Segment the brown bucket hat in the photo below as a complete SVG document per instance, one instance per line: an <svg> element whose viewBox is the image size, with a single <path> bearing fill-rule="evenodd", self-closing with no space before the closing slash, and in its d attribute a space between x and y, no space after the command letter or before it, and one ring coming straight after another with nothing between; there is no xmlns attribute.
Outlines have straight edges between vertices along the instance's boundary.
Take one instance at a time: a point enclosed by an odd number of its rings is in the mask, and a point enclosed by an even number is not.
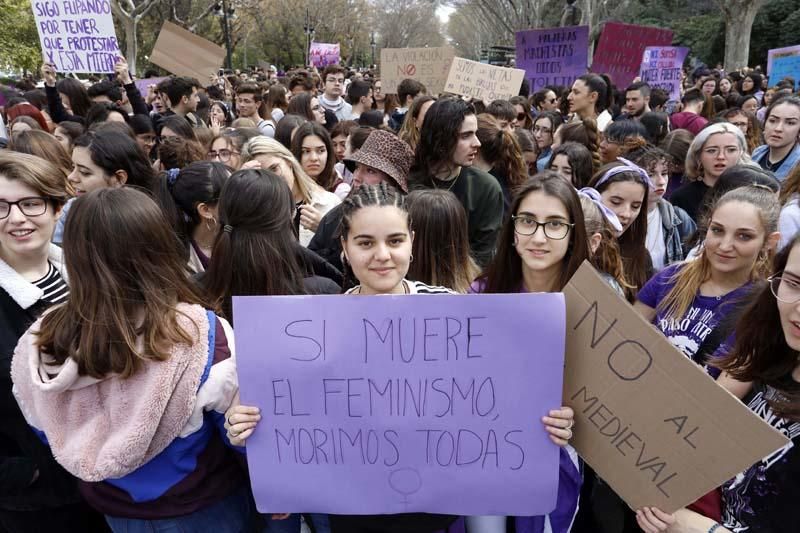
<svg viewBox="0 0 800 533"><path fill-rule="evenodd" d="M361 148L344 161L347 168L353 173L356 162L371 167L386 173L391 177L403 192L408 193L407 177L414 158L414 153L411 147L392 133L381 130L371 132Z"/></svg>

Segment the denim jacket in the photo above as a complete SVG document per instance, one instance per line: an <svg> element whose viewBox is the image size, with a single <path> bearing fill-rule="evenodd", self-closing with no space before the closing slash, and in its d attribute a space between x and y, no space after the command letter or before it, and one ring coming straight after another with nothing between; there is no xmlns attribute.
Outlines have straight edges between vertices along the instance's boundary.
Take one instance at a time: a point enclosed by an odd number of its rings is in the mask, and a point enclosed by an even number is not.
<svg viewBox="0 0 800 533"><path fill-rule="evenodd" d="M775 177L780 181L783 182L792 170L800 161L800 144L796 144L782 164L774 172ZM760 161L769 150L769 145L762 145L754 149L751 157L753 161L760 165Z"/></svg>
<svg viewBox="0 0 800 533"><path fill-rule="evenodd" d="M665 265L671 264L675 262L682 261L686 255L686 251L683 246L683 242L696 231L696 224L683 209L674 206L667 201L662 199L658 202L657 207L660 213L666 250Z"/></svg>

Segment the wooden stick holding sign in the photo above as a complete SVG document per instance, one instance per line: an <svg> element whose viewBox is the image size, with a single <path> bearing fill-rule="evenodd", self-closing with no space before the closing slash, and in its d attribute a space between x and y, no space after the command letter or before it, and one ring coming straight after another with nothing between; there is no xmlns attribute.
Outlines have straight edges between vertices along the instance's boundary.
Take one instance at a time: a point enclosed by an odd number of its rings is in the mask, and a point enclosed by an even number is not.
<svg viewBox="0 0 800 533"><path fill-rule="evenodd" d="M787 444L788 440L751 411L669 343L660 333L620 299L586 261L564 289L567 306L567 322L564 403L575 409L575 430L571 444L607 483L635 510L650 505L672 513L691 503L764 457Z"/></svg>
<svg viewBox="0 0 800 533"><path fill-rule="evenodd" d="M456 57L453 61L445 85L445 92L466 96L487 102L499 99L506 100L518 94L525 76L524 70L499 67Z"/></svg>

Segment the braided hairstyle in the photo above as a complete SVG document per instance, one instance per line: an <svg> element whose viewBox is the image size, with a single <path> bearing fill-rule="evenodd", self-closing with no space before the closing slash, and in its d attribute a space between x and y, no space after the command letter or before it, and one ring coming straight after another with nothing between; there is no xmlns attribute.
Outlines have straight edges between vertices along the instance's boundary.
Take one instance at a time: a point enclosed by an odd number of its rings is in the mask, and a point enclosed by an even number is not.
<svg viewBox="0 0 800 533"><path fill-rule="evenodd" d="M406 202L406 198L404 194L385 182L380 182L379 184L373 185L364 184L350 192L341 205L341 220L338 231L338 235L344 249L344 243L347 239L351 228L352 218L360 209L373 206L378 207L396 207L408 216L408 209ZM344 277L343 288L347 289L359 283L354 274L348 261L343 260L344 270ZM409 234L411 230L411 221L409 216L408 218Z"/></svg>

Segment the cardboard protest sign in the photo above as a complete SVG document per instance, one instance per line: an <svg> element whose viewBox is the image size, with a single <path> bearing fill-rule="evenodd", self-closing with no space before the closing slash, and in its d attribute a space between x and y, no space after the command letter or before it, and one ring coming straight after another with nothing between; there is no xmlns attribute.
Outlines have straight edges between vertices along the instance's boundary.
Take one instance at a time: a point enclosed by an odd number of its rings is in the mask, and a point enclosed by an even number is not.
<svg viewBox="0 0 800 533"><path fill-rule="evenodd" d="M793 78L795 82L795 89L800 85L800 55L790 55L788 56L774 57L772 65L772 69L769 77L771 86L787 77Z"/></svg>
<svg viewBox="0 0 800 533"><path fill-rule="evenodd" d="M595 52L591 70L597 73L605 73L609 75L612 81L618 88L623 89L630 84L639 73L644 50L648 46L666 46L672 43L673 31L665 29L614 22L606 22L604 26Z"/></svg>
<svg viewBox="0 0 800 533"><path fill-rule="evenodd" d="M225 55L225 49L170 22L165 22L161 28L149 61L176 75L196 78L203 85L207 84L211 76L217 73L223 63Z"/></svg>
<svg viewBox="0 0 800 533"><path fill-rule="evenodd" d="M340 47L339 43L323 43L313 42L310 44L309 55L309 62L314 66L318 68L323 68L330 65L339 64L340 60Z"/></svg>
<svg viewBox="0 0 800 533"><path fill-rule="evenodd" d="M574 437L570 442L586 462L634 509L653 505L669 513L685 506L788 443L785 438L709 377L706 372L671 345L667 339L635 311L585 261L564 290L567 307L567 340L564 391L564 403L575 410Z"/></svg>
<svg viewBox="0 0 800 533"><path fill-rule="evenodd" d="M453 62L445 84L445 92L466 96L487 102L499 99L506 100L518 94L525 76L524 70L494 66L456 57Z"/></svg>
<svg viewBox="0 0 800 533"><path fill-rule="evenodd" d="M237 363L242 404L260 406L263 420L247 442L249 468L255 501L260 512L311 512L353 514L428 512L452 514L541 515L555 509L558 482L559 450L548 438L539 418L561 403L564 337L564 303L562 294L508 295L458 295L250 297L235 297Z"/></svg>
<svg viewBox="0 0 800 533"><path fill-rule="evenodd" d="M800 45L795 45L774 49L769 49L768 54L767 73L770 78L770 85L779 80L773 80L773 62L776 57L783 57L800 55Z"/></svg>
<svg viewBox="0 0 800 533"><path fill-rule="evenodd" d="M85 73L113 73L117 58L121 55L116 37L111 10L111 0L98 0L90 2L81 2L50 0L36 0L31 3L45 63L52 63L58 72Z"/></svg>
<svg viewBox="0 0 800 533"><path fill-rule="evenodd" d="M546 86L565 86L570 87L576 78L586 73L588 68L588 46L589 30L588 26L574 26L570 27L526 30L516 32L516 67L524 69L532 92L540 90Z"/></svg>
<svg viewBox="0 0 800 533"><path fill-rule="evenodd" d="M644 52L640 73L641 81L648 83L651 88L661 88L669 93L669 101L681 101L681 75L683 63L688 53L688 47L657 46L656 47L647 47Z"/></svg>
<svg viewBox="0 0 800 533"><path fill-rule="evenodd" d="M436 95L443 91L445 84L455 53L455 49L451 47L439 47L435 48L402 48L398 49L388 48L382 49L380 55L380 71L383 94L396 94L398 84L404 79L413 79L418 81L426 87L428 94Z"/></svg>

